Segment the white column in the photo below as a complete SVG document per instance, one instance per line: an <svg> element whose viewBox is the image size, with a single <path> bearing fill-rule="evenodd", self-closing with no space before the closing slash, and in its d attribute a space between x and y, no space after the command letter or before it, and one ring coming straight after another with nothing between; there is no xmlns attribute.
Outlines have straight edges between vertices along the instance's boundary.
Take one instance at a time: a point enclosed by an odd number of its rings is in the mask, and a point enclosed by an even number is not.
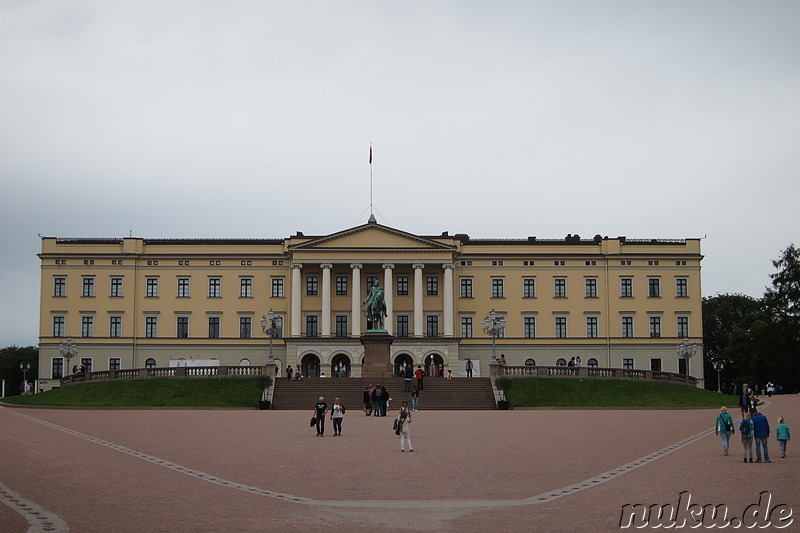
<svg viewBox="0 0 800 533"><path fill-rule="evenodd" d="M444 335L447 337L454 337L454 309L453 288L454 264L445 264L443 267L444 284L443 301L443 309Z"/></svg>
<svg viewBox="0 0 800 533"><path fill-rule="evenodd" d="M331 337L331 274L332 264L322 264L322 289L321 334L322 337Z"/></svg>
<svg viewBox="0 0 800 533"><path fill-rule="evenodd" d="M350 267L352 270L352 330L351 335L354 337L360 337L361 333L361 286L360 275L362 264L351 264Z"/></svg>
<svg viewBox="0 0 800 533"><path fill-rule="evenodd" d="M302 264L296 263L291 266L292 271L291 308L291 337L301 337L302 310L301 292L302 282L302 278L301 274Z"/></svg>
<svg viewBox="0 0 800 533"><path fill-rule="evenodd" d="M390 335L393 335L394 318L393 317L393 294L394 290L393 283L393 274L392 269L394 268L394 264L383 264L382 266L384 270L384 301L385 299L387 317L385 321L385 328Z"/></svg>
<svg viewBox="0 0 800 533"><path fill-rule="evenodd" d="M414 277L414 295L413 299L414 315L414 337L422 337L425 335L423 311L423 272L424 264L413 264L415 276Z"/></svg>

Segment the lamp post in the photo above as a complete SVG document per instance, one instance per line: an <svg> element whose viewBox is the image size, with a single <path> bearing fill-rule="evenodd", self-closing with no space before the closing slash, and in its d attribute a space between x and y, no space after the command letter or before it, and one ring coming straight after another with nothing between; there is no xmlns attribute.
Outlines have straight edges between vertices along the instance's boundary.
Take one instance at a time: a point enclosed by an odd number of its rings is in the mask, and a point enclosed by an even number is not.
<svg viewBox="0 0 800 533"><path fill-rule="evenodd" d="M29 371L31 367L31 366L30 362L25 365L22 364L24 363L20 363L20 369L23 373L23 383L27 384L27 380L26 376L28 370Z"/></svg>
<svg viewBox="0 0 800 533"><path fill-rule="evenodd" d="M505 327L506 322L504 317L498 315L494 309L492 309L488 316L483 321L483 328L485 333L492 335L492 362L496 362L496 339Z"/></svg>
<svg viewBox="0 0 800 533"><path fill-rule="evenodd" d="M690 366L690 359L695 355L697 348L697 344L690 344L689 338L685 338L683 342L676 346L676 351L679 358L684 357L687 362L687 375L691 377Z"/></svg>
<svg viewBox="0 0 800 533"><path fill-rule="evenodd" d="M277 328L273 310L270 309L267 316L262 315L261 321L262 330L264 333L269 335L269 351L268 362L273 363L273 337L279 334L279 330Z"/></svg>
<svg viewBox="0 0 800 533"><path fill-rule="evenodd" d="M724 361L720 360L718 361L714 361L713 364L713 368L717 371L718 375L718 393L721 393L721 381L720 374L722 369L723 371L725 364L724 366Z"/></svg>
<svg viewBox="0 0 800 533"><path fill-rule="evenodd" d="M67 360L67 370L69 370L70 361L72 357L78 356L79 350L78 345L74 343L71 337L68 337L65 342L61 342L58 347L60 355Z"/></svg>

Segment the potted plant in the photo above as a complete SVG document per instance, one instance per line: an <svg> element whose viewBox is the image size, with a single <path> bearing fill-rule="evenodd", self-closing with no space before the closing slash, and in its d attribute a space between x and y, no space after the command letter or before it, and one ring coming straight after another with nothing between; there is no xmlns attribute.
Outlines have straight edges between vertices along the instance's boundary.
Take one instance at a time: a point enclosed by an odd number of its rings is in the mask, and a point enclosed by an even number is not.
<svg viewBox="0 0 800 533"><path fill-rule="evenodd" d="M502 376L495 380L495 387L501 391L502 400L498 400L498 410L508 410L510 407L510 403L508 400L506 395L507 391L511 389L513 385L513 381L510 377Z"/></svg>
<svg viewBox="0 0 800 533"><path fill-rule="evenodd" d="M259 402L259 410L269 410L271 407L271 402L267 398L267 391L274 381L270 375L259 374L255 380L256 386L262 391L261 398Z"/></svg>

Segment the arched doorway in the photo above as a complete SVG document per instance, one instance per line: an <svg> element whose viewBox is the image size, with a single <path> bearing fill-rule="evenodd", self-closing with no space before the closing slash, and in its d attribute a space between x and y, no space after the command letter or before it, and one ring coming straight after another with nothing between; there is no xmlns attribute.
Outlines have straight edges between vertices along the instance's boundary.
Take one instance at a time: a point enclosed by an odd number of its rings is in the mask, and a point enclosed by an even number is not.
<svg viewBox="0 0 800 533"><path fill-rule="evenodd" d="M413 373L413 358L408 354L404 353L399 355L395 358L394 365L394 372L395 376L402 377L405 375L404 372L407 368Z"/></svg>
<svg viewBox="0 0 800 533"><path fill-rule="evenodd" d="M331 365L331 377L344 378L349 377L351 364L348 356L344 354L340 353L333 357Z"/></svg>
<svg viewBox="0 0 800 533"><path fill-rule="evenodd" d="M444 361L442 357L438 354L434 353L427 356L425 360L425 364L424 368L427 376L436 376L436 370L441 363L443 365Z"/></svg>
<svg viewBox="0 0 800 533"><path fill-rule="evenodd" d="M316 355L312 354L308 354L303 357L301 364L301 370L304 377L309 378L314 378L319 377L320 373L320 360Z"/></svg>

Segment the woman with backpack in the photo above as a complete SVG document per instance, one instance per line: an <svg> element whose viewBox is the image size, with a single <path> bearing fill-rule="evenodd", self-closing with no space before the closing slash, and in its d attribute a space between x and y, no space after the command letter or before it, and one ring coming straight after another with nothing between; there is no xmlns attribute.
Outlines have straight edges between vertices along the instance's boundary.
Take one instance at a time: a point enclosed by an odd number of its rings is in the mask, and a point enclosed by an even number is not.
<svg viewBox="0 0 800 533"><path fill-rule="evenodd" d="M753 442L754 438L753 425L751 418L751 414L747 412L739 424L739 429L742 441L744 462L747 463L749 458L749 462L753 464Z"/></svg>
<svg viewBox="0 0 800 533"><path fill-rule="evenodd" d="M734 425L732 417L727 412L727 407L722 406L721 411L716 420L715 433L720 436L725 457L729 455L729 450L730 436L735 433L734 430Z"/></svg>

